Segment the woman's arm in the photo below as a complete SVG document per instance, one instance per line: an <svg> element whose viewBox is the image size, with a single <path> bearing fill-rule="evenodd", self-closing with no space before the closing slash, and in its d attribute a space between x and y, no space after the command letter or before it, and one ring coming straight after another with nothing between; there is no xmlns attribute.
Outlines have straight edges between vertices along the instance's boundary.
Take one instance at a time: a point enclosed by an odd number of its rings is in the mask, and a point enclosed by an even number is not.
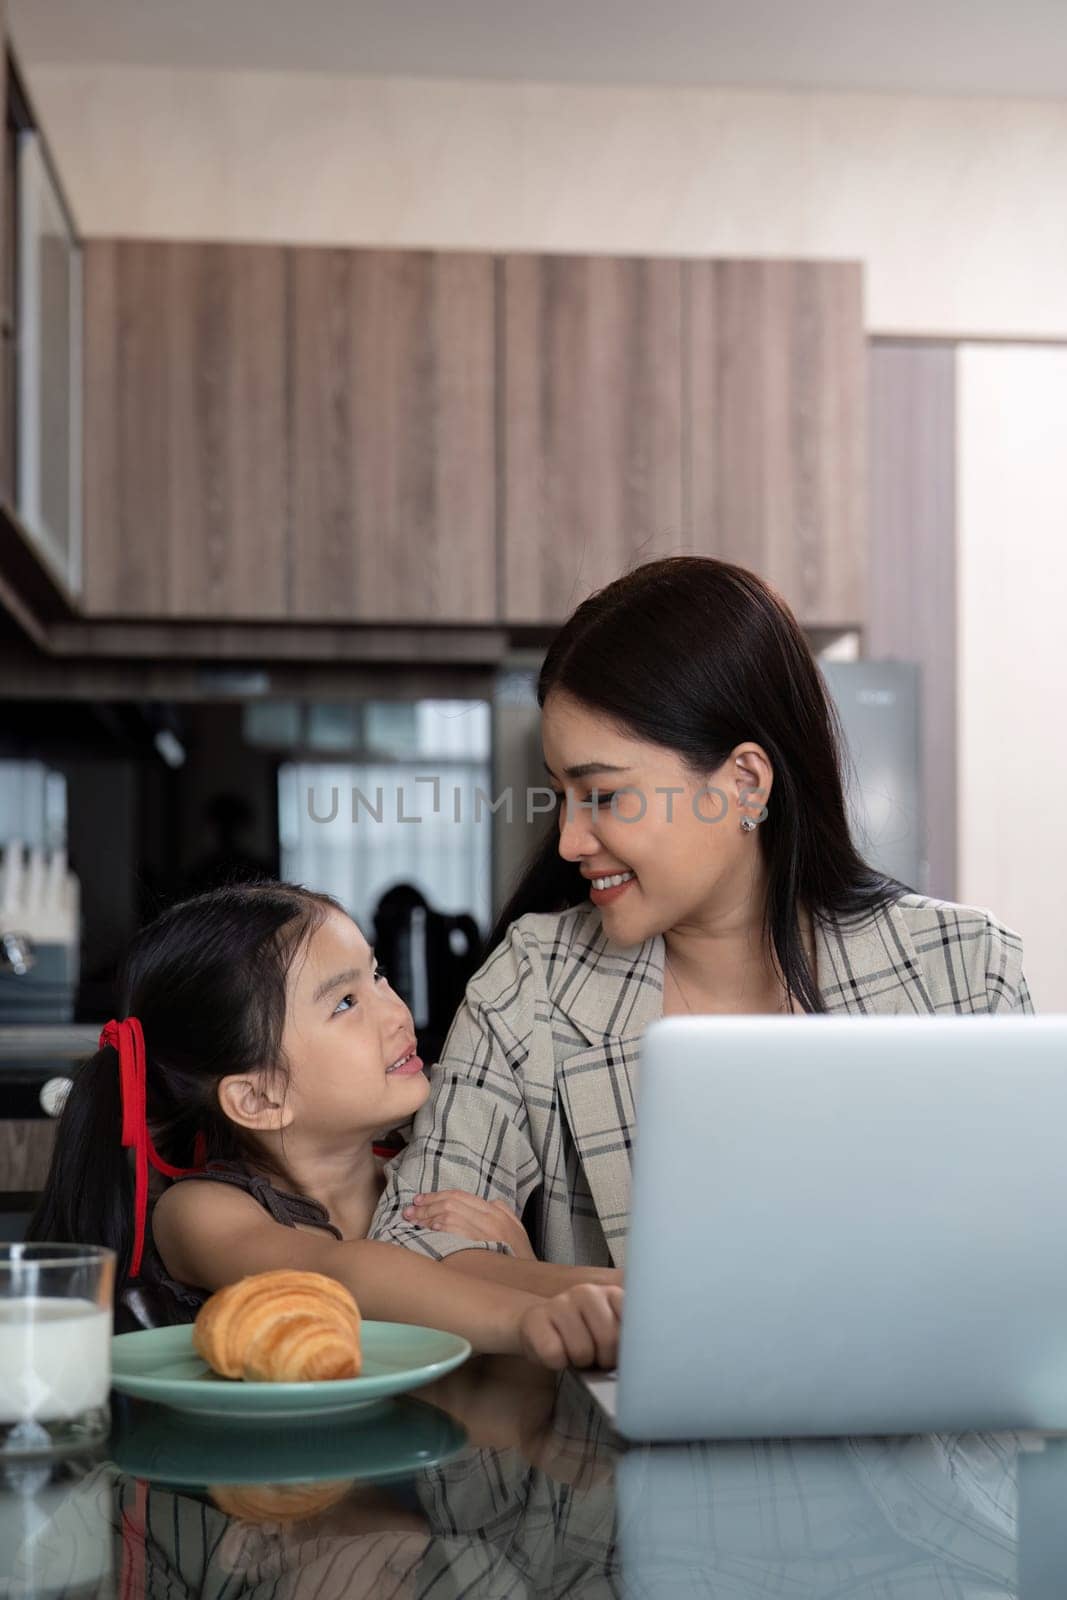
<svg viewBox="0 0 1067 1600"><path fill-rule="evenodd" d="M1026 978L1022 971L1023 951L1021 936L987 912L985 939L981 947L984 951L984 971L978 974L978 985L984 984L987 996L988 1012L1017 1012L1033 1014L1034 1007Z"/></svg>
<svg viewBox="0 0 1067 1600"><path fill-rule="evenodd" d="M454 1236L466 1236L472 1241L498 1241L509 1245L513 1255L503 1255L476 1248L455 1250L444 1258L443 1265L485 1280L504 1284L543 1296L553 1296L583 1282L622 1287L622 1272L616 1268L552 1264L538 1261L520 1219L503 1201L488 1201L464 1191L440 1191L427 1195L418 1195L403 1214L434 1233L442 1231Z"/></svg>
<svg viewBox="0 0 1067 1600"><path fill-rule="evenodd" d="M475 1289L467 1275L446 1271L408 1251L370 1240L338 1241L322 1233L287 1227L272 1220L248 1193L190 1180L167 1191L156 1205L152 1223L154 1243L168 1272L179 1281L214 1290L253 1273L284 1268L322 1272L347 1285L367 1319L429 1325L466 1337L479 1352L524 1355L551 1367L615 1363L620 1308L620 1291L584 1284L550 1300L513 1286L482 1281Z"/></svg>
<svg viewBox="0 0 1067 1600"><path fill-rule="evenodd" d="M403 1209L404 1218L432 1231L464 1236L471 1240L505 1244L516 1257L535 1261L537 1257L522 1221L516 1212L502 1200L488 1200L471 1192L456 1190L442 1190L429 1194L416 1194L410 1204Z"/></svg>

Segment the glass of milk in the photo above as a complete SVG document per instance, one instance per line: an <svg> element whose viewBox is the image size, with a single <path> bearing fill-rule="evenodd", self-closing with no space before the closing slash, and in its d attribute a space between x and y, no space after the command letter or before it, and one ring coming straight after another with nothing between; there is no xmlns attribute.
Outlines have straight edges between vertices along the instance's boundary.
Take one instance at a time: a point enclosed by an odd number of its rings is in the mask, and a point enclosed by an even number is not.
<svg viewBox="0 0 1067 1600"><path fill-rule="evenodd" d="M110 1349L115 1260L113 1251L103 1247L65 1244L15 1243L0 1245L0 1462L13 1456L79 1449L107 1436L109 1427Z"/></svg>

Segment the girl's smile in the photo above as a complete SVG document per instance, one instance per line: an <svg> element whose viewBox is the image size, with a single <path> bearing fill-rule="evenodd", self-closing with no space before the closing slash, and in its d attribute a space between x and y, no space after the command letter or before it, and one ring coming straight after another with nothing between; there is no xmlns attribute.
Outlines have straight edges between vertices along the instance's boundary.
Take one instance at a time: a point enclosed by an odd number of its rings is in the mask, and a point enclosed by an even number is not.
<svg viewBox="0 0 1067 1600"><path fill-rule="evenodd" d="M413 1041L409 1051L386 1069L386 1075L399 1074L410 1075L423 1070L423 1063L417 1052L417 1044Z"/></svg>

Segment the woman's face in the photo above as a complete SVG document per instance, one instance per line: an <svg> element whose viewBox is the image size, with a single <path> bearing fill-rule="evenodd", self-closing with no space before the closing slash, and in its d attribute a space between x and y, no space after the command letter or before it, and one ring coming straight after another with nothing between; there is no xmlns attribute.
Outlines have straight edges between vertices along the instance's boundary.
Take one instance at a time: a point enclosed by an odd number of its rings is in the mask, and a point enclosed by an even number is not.
<svg viewBox="0 0 1067 1600"><path fill-rule="evenodd" d="M427 1097L430 1088L418 1055L411 1011L379 971L371 949L357 925L345 915L331 910L309 941L303 957L297 956L289 973L287 1016L281 1045L291 1072L286 1098L295 1125L310 1133L321 1135L388 1130L406 1123ZM398 1067L402 1057L413 1057Z"/></svg>
<svg viewBox="0 0 1067 1600"><path fill-rule="evenodd" d="M727 911L749 896L763 872L756 831L744 832L739 825L743 816L758 819L771 791L772 773L763 748L750 742L737 746L720 768L697 779L673 750L628 736L603 716L560 690L547 696L542 717L544 757L553 789L559 794L560 856L577 864L586 879L627 874L626 885L599 891L590 881L590 898L600 909L606 934L623 946L642 942L655 933L701 920L718 906Z"/></svg>

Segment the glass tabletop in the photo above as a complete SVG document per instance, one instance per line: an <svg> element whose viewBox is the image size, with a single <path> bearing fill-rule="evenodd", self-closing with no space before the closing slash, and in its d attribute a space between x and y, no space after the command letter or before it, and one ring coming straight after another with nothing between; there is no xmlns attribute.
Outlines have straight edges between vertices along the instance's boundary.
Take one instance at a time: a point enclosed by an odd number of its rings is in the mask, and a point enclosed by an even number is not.
<svg viewBox="0 0 1067 1600"><path fill-rule="evenodd" d="M1017 1433L755 1441L677 1446L629 1446L619 1438L576 1374L553 1375L512 1359L482 1357L427 1388L343 1421L233 1426L114 1396L112 1438L94 1456L0 1464L0 1597L135 1600L140 1596L325 1600L563 1596L674 1597L919 1600L1061 1597L1067 1592L1067 1437Z"/></svg>

